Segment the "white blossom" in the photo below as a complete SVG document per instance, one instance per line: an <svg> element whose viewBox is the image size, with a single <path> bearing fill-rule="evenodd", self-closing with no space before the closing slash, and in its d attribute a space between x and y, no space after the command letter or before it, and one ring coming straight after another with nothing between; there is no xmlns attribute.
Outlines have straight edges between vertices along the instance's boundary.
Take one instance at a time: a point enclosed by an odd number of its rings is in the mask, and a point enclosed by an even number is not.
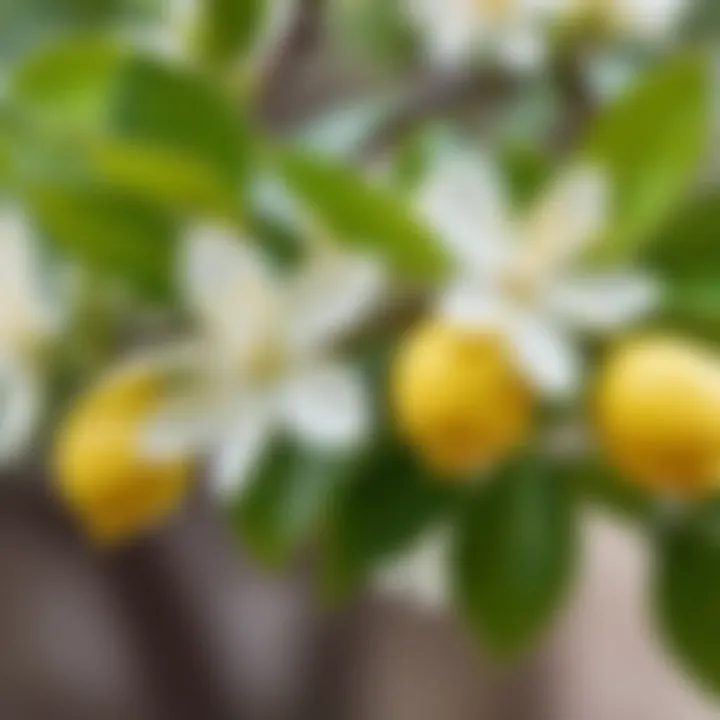
<svg viewBox="0 0 720 720"><path fill-rule="evenodd" d="M248 478L274 433L282 430L301 442L325 451L354 448L364 437L369 425L369 397L357 371L332 356L332 343L361 319L377 303L383 280L382 267L374 260L343 254L333 249L317 250L300 270L285 280L277 276L254 248L219 230L203 227L189 234L181 259L181 280L189 307L193 310L201 330L194 352L188 355L202 377L201 390L191 401L173 400L149 423L145 436L146 452L174 453L192 443L210 448L211 477L221 492L235 491Z"/></svg>
<svg viewBox="0 0 720 720"><path fill-rule="evenodd" d="M577 166L567 171L524 218L513 218L505 201L499 182L489 161L452 153L441 160L419 194L420 211L435 228L457 262L456 278L438 302L438 312L452 323L475 330L492 330L504 333L518 365L540 390L559 395L577 389L581 374L576 338L577 330L605 332L628 323L654 308L660 298L660 287L647 275L629 270L595 274L572 273L588 246L598 238L603 227L608 201L608 190L604 175L597 168Z"/></svg>
<svg viewBox="0 0 720 720"><path fill-rule="evenodd" d="M420 30L424 38L426 48L432 59L442 64L455 64L466 60L480 50L491 45L509 64L522 68L530 68L543 58L545 53L543 31L543 25L563 0L442 0L408 0L409 18Z"/></svg>
<svg viewBox="0 0 720 720"><path fill-rule="evenodd" d="M538 65L546 54L546 39L550 25L592 20L602 22L615 34L652 42L663 42L677 25L688 5L686 0L407 0L410 20L421 32L426 48L432 59L439 63L455 64L490 48L510 65L520 69L530 69Z"/></svg>

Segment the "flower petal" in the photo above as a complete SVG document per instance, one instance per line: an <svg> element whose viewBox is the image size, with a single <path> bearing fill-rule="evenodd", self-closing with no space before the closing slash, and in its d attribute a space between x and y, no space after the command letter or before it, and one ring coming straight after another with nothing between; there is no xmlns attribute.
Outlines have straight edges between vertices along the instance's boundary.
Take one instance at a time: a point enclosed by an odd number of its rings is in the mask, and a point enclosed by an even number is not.
<svg viewBox="0 0 720 720"><path fill-rule="evenodd" d="M606 178L598 168L589 166L576 166L565 173L541 200L532 213L525 228L526 238L525 253L530 263L544 271L555 272L575 260L598 235L604 222L608 203Z"/></svg>
<svg viewBox="0 0 720 720"><path fill-rule="evenodd" d="M650 312L659 305L662 297L661 285L648 276L627 273L610 275L577 277L564 281L549 291L552 310L570 323L581 328L596 331L604 331L618 327L636 320Z"/></svg>
<svg viewBox="0 0 720 720"><path fill-rule="evenodd" d="M287 310L291 317L286 324L291 335L290 341L294 347L302 348L315 347L331 340L339 334L353 327L378 304L385 277L384 269L380 262L373 259L327 251L318 253L299 274L288 291Z"/></svg>
<svg viewBox="0 0 720 720"><path fill-rule="evenodd" d="M111 388L126 389L146 385L153 388L153 396L156 400L145 418L141 419L142 426L138 435L139 453L151 460L166 460L186 456L197 451L209 439L208 400L204 377L199 377L204 355L201 347L191 343L169 343L134 354L117 365L103 380L104 391L109 392Z"/></svg>
<svg viewBox="0 0 720 720"><path fill-rule="evenodd" d="M634 0L630 3L616 0L613 4L613 9L620 26L629 33L653 41L660 41L668 35L681 19L691 5L687 0Z"/></svg>
<svg viewBox="0 0 720 720"><path fill-rule="evenodd" d="M495 292L489 287L484 289L472 284L461 283L451 288L440 298L439 311L443 317L453 324L470 330L501 329L507 326L512 313L511 308L499 292Z"/></svg>
<svg viewBox="0 0 720 720"><path fill-rule="evenodd" d="M578 355L570 340L560 327L539 316L525 315L517 317L512 327L510 335L512 346L519 364L536 387L543 392L553 395L567 395L575 391L579 385L581 372Z"/></svg>
<svg viewBox="0 0 720 720"><path fill-rule="evenodd" d="M224 231L208 226L201 226L189 233L183 249L181 267L181 282L191 307L197 314L210 338L229 353L242 356L251 352L256 345L277 328L280 314L278 291L269 268L252 248Z"/></svg>
<svg viewBox="0 0 720 720"><path fill-rule="evenodd" d="M436 230L449 251L455 258L461 270L467 274L487 276L496 274L507 261L512 251L506 205L499 179L487 159L471 158L455 150L442 157L420 191L418 198L419 212Z"/></svg>
<svg viewBox="0 0 720 720"><path fill-rule="evenodd" d="M24 219L19 213L5 209L0 215L0 345L5 353L21 351L35 340L47 336L57 329L61 298L50 298L47 293L51 288L43 282L38 248Z"/></svg>
<svg viewBox="0 0 720 720"><path fill-rule="evenodd" d="M324 364L298 373L287 382L281 394L281 411L284 422L300 440L323 449L348 450L362 441L366 434L370 423L370 409L369 396L358 374L348 367L335 364Z"/></svg>
<svg viewBox="0 0 720 720"><path fill-rule="evenodd" d="M260 399L254 401L248 399L230 420L217 441L211 453L209 474L211 483L221 497L228 497L241 491L249 481L270 439L273 426L273 416L270 405Z"/></svg>
<svg viewBox="0 0 720 720"><path fill-rule="evenodd" d="M450 2L440 3L435 0L409 0L408 7L410 18L424 36L424 43L433 63L452 66L464 62L473 52L482 38L482 27L479 22L480 16L472 0L454 0Z"/></svg>
<svg viewBox="0 0 720 720"><path fill-rule="evenodd" d="M148 459L160 461L184 458L197 454L208 447L217 430L217 421L207 411L191 398L175 398L162 405L159 410L148 418L139 437L142 455Z"/></svg>
<svg viewBox="0 0 720 720"><path fill-rule="evenodd" d="M27 447L39 415L41 404L41 392L37 375L29 368L22 366L19 362L5 361L0 369L0 461L12 461Z"/></svg>

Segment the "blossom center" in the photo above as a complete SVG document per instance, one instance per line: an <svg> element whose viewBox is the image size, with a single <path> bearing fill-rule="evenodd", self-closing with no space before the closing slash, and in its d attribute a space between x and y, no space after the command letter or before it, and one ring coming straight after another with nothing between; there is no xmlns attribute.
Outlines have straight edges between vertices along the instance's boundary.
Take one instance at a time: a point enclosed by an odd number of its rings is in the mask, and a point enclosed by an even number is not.
<svg viewBox="0 0 720 720"><path fill-rule="evenodd" d="M281 342L269 340L258 345L250 355L245 369L252 382L260 385L272 383L282 375L287 367L289 359L287 350Z"/></svg>
<svg viewBox="0 0 720 720"><path fill-rule="evenodd" d="M522 264L514 267L508 270L501 279L501 289L507 297L521 305L531 305L536 302L542 291L544 284L542 276L537 267L530 264Z"/></svg>
<svg viewBox="0 0 720 720"><path fill-rule="evenodd" d="M509 20L516 8L516 4L515 0L475 0L476 6L483 16L494 23L501 23Z"/></svg>

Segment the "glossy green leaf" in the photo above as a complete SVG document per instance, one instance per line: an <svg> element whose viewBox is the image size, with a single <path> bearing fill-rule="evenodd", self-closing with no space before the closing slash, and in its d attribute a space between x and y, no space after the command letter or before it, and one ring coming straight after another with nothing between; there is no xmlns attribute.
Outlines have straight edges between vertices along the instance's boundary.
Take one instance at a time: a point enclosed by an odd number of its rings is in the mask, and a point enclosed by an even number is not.
<svg viewBox="0 0 720 720"><path fill-rule="evenodd" d="M598 163L607 171L613 188L613 212L608 224L608 233L597 247L594 259L605 263L631 259L665 220L669 218L685 197L708 147L712 113L712 89L710 63L703 53L692 51L675 57L644 75L619 101L600 115L591 130L584 147L585 158Z"/></svg>
<svg viewBox="0 0 720 720"><path fill-rule="evenodd" d="M134 56L128 59L116 81L110 106L110 131L125 140L154 145L181 153L204 165L230 184L238 182L244 173L249 152L249 140L242 117L218 91L201 76L160 62L156 59Z"/></svg>
<svg viewBox="0 0 720 720"><path fill-rule="evenodd" d="M488 486L481 488L467 510L458 529L453 563L454 589L456 601L470 627L489 650L499 657L513 656L527 649L539 636L556 613L569 588L577 540L573 495L543 461L524 458L501 471Z"/></svg>
<svg viewBox="0 0 720 720"><path fill-rule="evenodd" d="M107 140L91 143L85 147L85 161L92 174L102 182L124 192L138 196L183 213L193 213L222 218L230 222L239 222L242 214L236 195L204 165L182 154L149 145Z"/></svg>
<svg viewBox="0 0 720 720"><path fill-rule="evenodd" d="M212 65L221 65L233 62L249 49L261 29L266 18L267 4L268 0L206 0L199 4L200 13L196 30L195 45L200 56Z"/></svg>
<svg viewBox="0 0 720 720"><path fill-rule="evenodd" d="M720 338L720 197L715 193L709 193L686 204L665 227L663 231L649 247L643 261L663 283L665 290L663 324L681 330L691 331L712 338Z"/></svg>
<svg viewBox="0 0 720 720"><path fill-rule="evenodd" d="M172 288L175 228L170 219L146 204L99 187L72 187L64 186L35 187L27 198L34 216L48 238L66 252L72 255L94 271L132 286L150 297L159 299L167 297Z"/></svg>
<svg viewBox="0 0 720 720"><path fill-rule="evenodd" d="M239 196L246 169L249 140L242 119L229 102L200 75L140 54L107 38L84 36L61 40L35 53L17 68L10 80L9 98L26 136L14 146L14 166L19 186L50 236L67 251L106 275L121 277L146 292L166 295L172 278L174 225L168 216L207 215L231 221L240 221Z"/></svg>
<svg viewBox="0 0 720 720"><path fill-rule="evenodd" d="M43 47L30 55L15 67L9 79L10 97L15 104L27 112L29 117L50 127L85 132L92 131L104 126L108 120L109 104L114 82L126 61L125 51L117 42L105 37L85 36L74 36Z"/></svg>
<svg viewBox="0 0 720 720"><path fill-rule="evenodd" d="M342 596L357 587L373 569L385 560L406 549L431 525L447 514L454 506L457 499L456 490L427 474L408 450L388 438L384 440L362 461L357 464L352 476L339 492L333 505L328 531L324 540L324 581L326 589L331 596Z"/></svg>
<svg viewBox="0 0 720 720"><path fill-rule="evenodd" d="M216 183L224 183L228 192L233 192L244 177L250 141L241 116L225 97L203 77L188 70L142 54L107 38L90 36L64 39L33 54L10 77L10 99L30 122L57 131L71 132L75 142L82 138L131 145L136 158L142 147L149 153L175 153L186 174L194 169L202 175L199 181L192 178L185 182L206 182L211 175Z"/></svg>
<svg viewBox="0 0 720 720"><path fill-rule="evenodd" d="M330 232L339 243L384 256L395 270L408 276L431 278L441 276L447 265L447 260L437 241L409 212L404 201L394 196L390 189L377 186L348 165L309 153L287 151L278 154L278 167L291 191L304 201L316 217L320 227Z"/></svg>
<svg viewBox="0 0 720 720"><path fill-rule="evenodd" d="M720 602L720 515L716 506L681 520L678 525L669 529L659 541L655 588L656 607L661 631L670 649L683 668L714 693L720 693L720 614L717 607Z"/></svg>
<svg viewBox="0 0 720 720"><path fill-rule="evenodd" d="M285 441L276 443L268 452L256 476L231 507L230 514L233 527L241 540L254 556L266 564L275 565L287 562L312 538L318 534L326 523L332 495L347 473L347 459L336 456L329 456L299 448L297 444Z"/></svg>
<svg viewBox="0 0 720 720"><path fill-rule="evenodd" d="M720 195L713 192L692 200L680 209L648 248L643 262L669 279L695 280L705 278L720 277Z"/></svg>

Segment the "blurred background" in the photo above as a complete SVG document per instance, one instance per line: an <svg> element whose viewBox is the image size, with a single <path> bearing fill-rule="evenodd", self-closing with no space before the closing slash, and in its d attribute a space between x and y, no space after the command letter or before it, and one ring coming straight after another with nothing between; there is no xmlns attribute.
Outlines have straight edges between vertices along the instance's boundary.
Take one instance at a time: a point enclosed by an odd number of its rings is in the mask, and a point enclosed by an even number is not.
<svg viewBox="0 0 720 720"><path fill-rule="evenodd" d="M329 607L316 596L316 552L308 547L280 572L262 569L233 534L203 487L170 523L123 548L102 553L89 545L50 490L43 442L5 473L0 489L0 718L11 720L307 719L360 720L701 720L718 717L719 705L690 681L661 648L646 601L651 563L646 544L631 522L593 508L583 510L577 587L549 634L520 663L503 665L489 659L453 613L367 590L340 607ZM548 61L539 72L491 59L461 67L433 60L405 9L391 0L277 0L278 16L254 49L252 66L222 79L243 95L252 87L249 122L277 141L299 138L332 154L340 147L370 174L386 177L389 156L402 159L391 172L411 176L425 135L416 131L427 123L452 121L497 148L533 150L521 156L525 168L540 167L538 151L564 156L584 130L599 104L679 49L718 41L720 2L697 3L658 44L598 40L592 32L572 41L572 61ZM178 57L191 4L134 0L0 0L0 88L25 59L63 38L118 36L169 59ZM134 305L124 306L115 345L142 344L167 330L161 315L127 327ZM63 238L77 237L89 257L105 226L78 229L40 203L44 222ZM25 146L20 164L32 174L63 168L64 156L32 157ZM36 99L47 102L53 127L54 87L51 76ZM90 83L97 68L81 58L83 83ZM639 13L661 13L661 5L645 0ZM242 14L255 0L226 0ZM113 268L126 256L115 253L99 263ZM707 175L717 180L717 161Z"/></svg>

